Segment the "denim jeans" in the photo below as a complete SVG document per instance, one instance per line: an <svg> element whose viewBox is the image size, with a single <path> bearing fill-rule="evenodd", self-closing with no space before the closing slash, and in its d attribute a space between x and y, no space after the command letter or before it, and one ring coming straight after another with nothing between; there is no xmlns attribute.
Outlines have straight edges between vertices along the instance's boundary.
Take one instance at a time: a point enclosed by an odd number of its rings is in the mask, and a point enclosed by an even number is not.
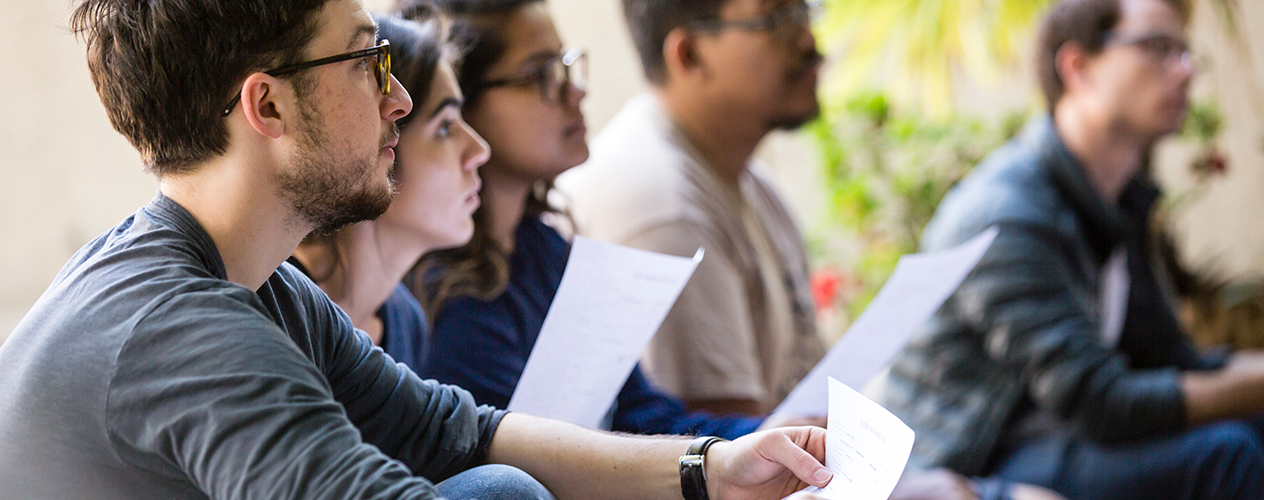
<svg viewBox="0 0 1264 500"><path fill-rule="evenodd" d="M539 482L526 473L514 467L503 465L485 465L464 471L438 484L437 489L440 495L447 500L555 500L553 495Z"/></svg>
<svg viewBox="0 0 1264 500"><path fill-rule="evenodd" d="M1206 425L1175 434L1146 440L1117 444L1100 444L1070 432L1059 433L1021 446L1002 460L996 474L1007 480L1044 486L1067 496L1070 500L1091 499L1189 499L1264 499L1264 447L1261 443L1264 417L1254 421L1232 420Z"/></svg>

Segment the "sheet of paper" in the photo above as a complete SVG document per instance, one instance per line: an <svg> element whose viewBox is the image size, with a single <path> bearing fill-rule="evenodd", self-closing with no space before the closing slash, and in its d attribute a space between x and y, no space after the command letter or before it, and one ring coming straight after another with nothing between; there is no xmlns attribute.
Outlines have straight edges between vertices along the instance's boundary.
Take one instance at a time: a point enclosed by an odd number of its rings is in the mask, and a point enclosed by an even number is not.
<svg viewBox="0 0 1264 500"><path fill-rule="evenodd" d="M828 389L827 378L834 377L851 387L862 388L874 376L891 363L897 353L955 290L978 262L996 237L997 229L991 228L957 247L930 253L907 255L899 260L891 276L870 304L820 362L791 392L773 413L785 416L820 416L826 414Z"/></svg>
<svg viewBox="0 0 1264 500"><path fill-rule="evenodd" d="M557 293L543 323L538 339L508 406L508 410L561 420L595 429L610 408L649 341L656 332L703 256L701 247L692 258L664 255L576 236Z"/></svg>
<svg viewBox="0 0 1264 500"><path fill-rule="evenodd" d="M821 496L843 500L887 500L903 472L914 442L914 431L887 410L831 376L828 381L829 407L825 465L835 476L825 488L808 488Z"/></svg>

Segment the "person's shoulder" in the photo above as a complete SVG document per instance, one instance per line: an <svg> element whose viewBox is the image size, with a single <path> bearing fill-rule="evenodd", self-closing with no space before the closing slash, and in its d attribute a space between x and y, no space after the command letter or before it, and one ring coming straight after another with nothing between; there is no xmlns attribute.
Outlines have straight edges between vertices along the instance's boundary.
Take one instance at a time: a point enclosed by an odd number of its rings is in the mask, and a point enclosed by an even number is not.
<svg viewBox="0 0 1264 500"><path fill-rule="evenodd" d="M683 175L682 166L688 157L671 140L670 123L664 121L657 110L658 103L652 96L644 95L632 99L590 142L590 155L586 162L559 176L556 183L559 189L575 198L577 202L646 203L673 191L672 186L679 183Z"/></svg>
<svg viewBox="0 0 1264 500"><path fill-rule="evenodd" d="M980 164L944 197L927 227L924 239L931 249L953 245L961 242L991 226L1013 226L1039 228L1058 231L1069 222L1068 204L1061 195L1049 171L1041 163L1042 157L1038 149L1032 146L1030 137L1019 136L987 156Z"/></svg>

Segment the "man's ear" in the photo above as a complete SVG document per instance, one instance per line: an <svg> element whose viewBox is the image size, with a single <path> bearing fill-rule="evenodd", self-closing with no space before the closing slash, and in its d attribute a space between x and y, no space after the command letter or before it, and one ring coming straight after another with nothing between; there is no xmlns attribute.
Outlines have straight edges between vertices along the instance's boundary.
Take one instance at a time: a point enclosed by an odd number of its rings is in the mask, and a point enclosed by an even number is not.
<svg viewBox="0 0 1264 500"><path fill-rule="evenodd" d="M256 132L275 139L280 137L285 131L286 120L292 120L296 115L291 107L293 92L289 86L282 85L278 78L262 73L254 73L245 80L241 93L241 107L247 121ZM282 96L290 96L289 100Z"/></svg>
<svg viewBox="0 0 1264 500"><path fill-rule="evenodd" d="M1066 92L1081 89L1091 84L1092 78L1088 70L1090 55L1076 42L1067 42L1061 46L1054 56L1054 66Z"/></svg>
<svg viewBox="0 0 1264 500"><path fill-rule="evenodd" d="M705 69L698 53L698 38L688 30L682 27L670 31L664 40L663 49L663 55L668 76L675 75L684 76Z"/></svg>

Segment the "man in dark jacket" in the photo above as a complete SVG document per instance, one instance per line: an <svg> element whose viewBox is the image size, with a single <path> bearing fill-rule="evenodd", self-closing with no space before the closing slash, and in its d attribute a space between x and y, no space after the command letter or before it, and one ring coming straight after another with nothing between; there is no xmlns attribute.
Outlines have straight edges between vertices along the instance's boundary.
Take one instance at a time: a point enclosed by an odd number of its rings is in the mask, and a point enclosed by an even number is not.
<svg viewBox="0 0 1264 500"><path fill-rule="evenodd" d="M1198 354L1180 328L1155 271L1147 224L1158 191L1142 172L1152 144L1181 125L1193 69L1185 36L1186 9L1178 0L1067 0L1057 3L1042 25L1038 69L1052 116L1035 120L1019 137L990 156L944 200L923 238L930 251L957 244L994 225L1001 233L981 263L896 362L880 400L918 431L912 462L925 466L946 466L965 474L995 473L1009 479L1047 486L1072 498L1264 498L1264 460L1259 433L1264 409L1264 354Z"/></svg>

